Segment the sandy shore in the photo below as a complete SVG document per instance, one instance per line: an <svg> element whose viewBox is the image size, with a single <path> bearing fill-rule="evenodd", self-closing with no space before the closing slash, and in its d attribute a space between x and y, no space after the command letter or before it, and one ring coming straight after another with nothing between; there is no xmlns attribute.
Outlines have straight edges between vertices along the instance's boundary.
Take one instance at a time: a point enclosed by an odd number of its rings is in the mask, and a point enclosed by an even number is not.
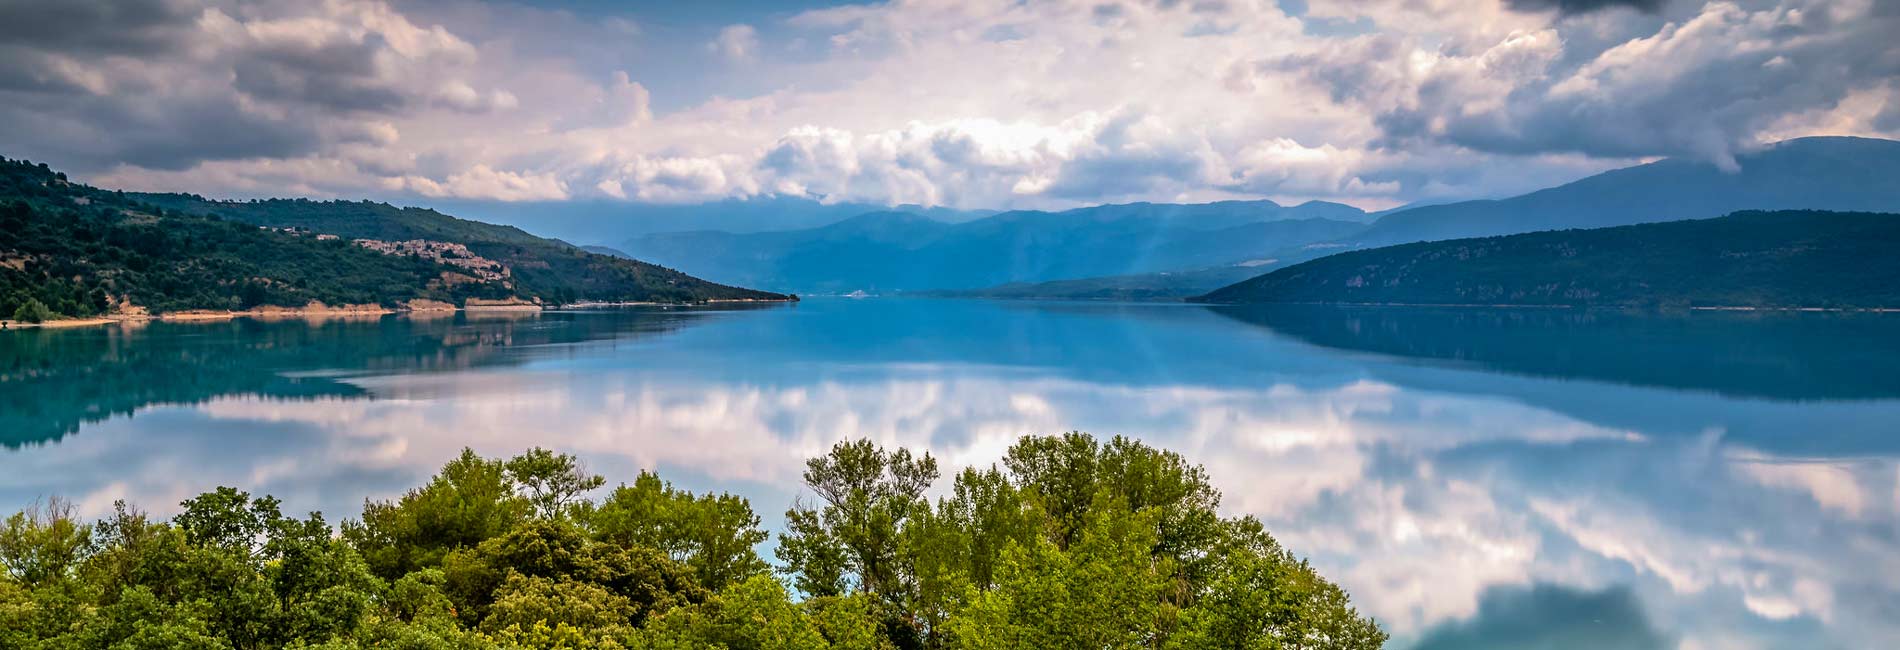
<svg viewBox="0 0 1900 650"><path fill-rule="evenodd" d="M52 329L93 326L109 324L119 322L125 319L111 318L91 318L87 319L67 319L51 320L38 323L29 323L21 321L0 320L0 329L8 330L15 329Z"/></svg>
<svg viewBox="0 0 1900 650"><path fill-rule="evenodd" d="M301 308L270 307L248 310L190 310L164 313L156 316L143 313L123 314L95 318L50 320L40 323L0 320L0 330L23 329L53 329L96 326L114 324L141 324L152 321L175 322L213 321L246 318L269 320L305 319L314 320L373 318L394 314L425 316L439 316L460 312L525 314L542 312L545 306L531 303L510 301L472 301L469 305L458 307L450 303L418 299L395 309L376 305L346 305L333 307L316 304ZM559 306L564 309L579 309L670 305L674 303L640 302L582 303ZM708 300L712 303L756 303L793 301L743 300Z"/></svg>

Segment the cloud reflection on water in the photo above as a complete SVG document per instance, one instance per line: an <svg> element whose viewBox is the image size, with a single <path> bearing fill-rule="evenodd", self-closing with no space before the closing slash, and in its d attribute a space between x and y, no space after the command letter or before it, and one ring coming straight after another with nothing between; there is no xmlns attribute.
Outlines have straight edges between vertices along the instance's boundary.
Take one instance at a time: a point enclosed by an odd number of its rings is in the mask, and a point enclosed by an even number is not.
<svg viewBox="0 0 1900 650"><path fill-rule="evenodd" d="M56 443L9 453L0 496L16 503L47 492L71 496L95 514L124 496L162 513L187 496L221 483L277 494L291 507L353 517L364 494L385 498L417 484L464 445L498 456L537 444L573 451L614 482L653 467L689 488L731 490L750 497L770 527L797 492L802 460L847 437L932 450L950 467L992 463L1021 434L1081 430L1135 435L1207 465L1229 512L1258 514L1285 543L1347 586L1357 604L1395 632L1400 647L1534 642L1501 621L1529 613L1591 610L1631 619L1624 636L1588 637L1687 648L1862 647L1900 634L1900 462L1873 436L1898 409L1892 401L1775 401L1352 357L1242 330L1223 335L1244 374L1207 372L1218 361L1192 352L1202 343L1180 331L1220 326L1220 319L1180 309L1128 318L1109 312L1023 312L1007 309L1018 336L1049 341L1088 327L1104 328L1083 340L1175 360L1170 377L1144 380L1082 350L1043 350L1061 363L954 362L905 352L927 344L894 338L878 348L816 351L801 359L773 359L783 342L749 335L769 316L827 321L826 312L735 318L628 347L569 340L516 361L421 374L356 372L346 382L374 397L281 400L236 394L99 422ZM1823 437L1834 422L1862 427L1844 453L1794 435ZM1603 626L1570 620L1573 641ZM736 340L752 341L721 357L707 351ZM978 318L952 313L950 320L977 327Z"/></svg>
<svg viewBox="0 0 1900 650"><path fill-rule="evenodd" d="M1674 598L1726 600L1766 622L1805 617L1842 627L1869 623L1868 632L1900 633L1836 596L1837 591L1883 589L1873 577L1900 575L1900 547L1874 533L1895 520L1895 505L1876 496L1891 493L1895 467L1890 461L1800 462L1730 449L1708 439L1659 441L1495 399L1412 391L1363 380L1321 391L1278 385L1256 390L1103 385L1052 378L969 376L960 367L914 367L888 381L778 386L699 383L665 373L469 373L408 378L410 389L453 398L292 401L228 398L147 416L186 420L194 434L156 435L120 420L48 451L39 470L70 478L85 509L100 512L115 498L134 495L159 511L210 484L232 484L284 496L291 505L323 509L335 517L354 515L364 490L386 497L416 483L463 445L498 456L534 443L575 451L611 477L626 478L637 468L659 468L695 487L731 489L750 495L771 522L796 492L801 461L843 438L868 437L886 444L930 448L952 467L993 462L1018 435L1069 429L1134 433L1205 463L1227 497L1226 510L1259 514L1283 540L1346 584L1360 605L1405 638L1450 621L1482 616L1487 592L1498 587L1548 582L1606 589L1626 579L1665 612ZM1551 475L1543 462L1556 454L1573 468ZM1692 517L1689 509L1725 509L1721 517ZM1700 609L1664 620L1707 621ZM1733 531L1737 519L1757 524Z"/></svg>

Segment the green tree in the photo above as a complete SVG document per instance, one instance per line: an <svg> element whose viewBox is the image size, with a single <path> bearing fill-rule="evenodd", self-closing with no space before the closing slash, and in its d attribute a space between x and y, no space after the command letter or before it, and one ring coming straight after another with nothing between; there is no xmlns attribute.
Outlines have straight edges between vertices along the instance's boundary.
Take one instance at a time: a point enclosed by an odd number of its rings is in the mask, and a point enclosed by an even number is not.
<svg viewBox="0 0 1900 650"><path fill-rule="evenodd" d="M800 584L811 584L826 592L837 585L839 567L830 565L833 558L843 555L843 568L862 591L887 598L899 598L906 587L898 556L901 528L911 515L929 506L922 494L938 476L936 461L927 454L914 457L908 450L886 451L867 440L837 443L828 455L809 460L803 476L805 484L825 502L818 510L795 505L787 514L788 531L781 536L781 545L793 548L790 555L781 554L789 573L798 576Z"/></svg>
<svg viewBox="0 0 1900 650"><path fill-rule="evenodd" d="M900 552L905 569L910 572L913 588L904 607L926 634L935 634L971 590L987 590L994 586L996 569L1007 549L1032 545L1039 537L1040 517L1021 499L1021 492L995 467L982 470L967 468L956 477L952 494L939 500L934 511L921 508L904 530Z"/></svg>
<svg viewBox="0 0 1900 650"><path fill-rule="evenodd" d="M444 560L445 589L465 622L482 622L494 614L499 599L512 595L524 599L510 605L504 623L522 623L520 611L533 611L532 600L562 599L589 591L589 586L549 586L560 582L587 583L625 600L625 606L614 609L628 626L636 626L649 615L680 605L704 600L708 593L696 583L688 570L655 549L637 547L630 549L592 541L570 521L537 519L525 522L516 529L473 548L454 552ZM542 582L519 583L518 578L540 578Z"/></svg>
<svg viewBox="0 0 1900 650"><path fill-rule="evenodd" d="M540 517L547 518L565 517L576 506L581 495L604 485L604 477L588 473L576 457L568 454L558 454L543 448L536 447L507 461L505 468L516 483L527 491L527 499Z"/></svg>
<svg viewBox="0 0 1900 650"><path fill-rule="evenodd" d="M770 576L755 575L701 604L674 610L654 620L634 646L654 649L723 648L731 650L822 650L833 646L805 610L792 601L784 586Z"/></svg>
<svg viewBox="0 0 1900 650"><path fill-rule="evenodd" d="M28 323L41 323L56 317L49 308L37 298L27 298L13 313L12 320Z"/></svg>
<svg viewBox="0 0 1900 650"><path fill-rule="evenodd" d="M1150 552L1155 541L1154 512L1134 513L1112 506L1095 509L1074 531L1072 544L1065 550L1048 537L1036 540L1027 547L1011 545L998 569L994 588L969 594L969 604L946 624L960 645L974 649L1009 648L1123 648L1154 647L1164 638L1169 626L1162 603L1168 567L1155 567Z"/></svg>
<svg viewBox="0 0 1900 650"><path fill-rule="evenodd" d="M1228 522L1225 539L1212 557L1213 577L1198 601L1182 613L1180 633L1170 639L1169 647L1183 649L1215 647L1249 649L1307 648L1316 649L1357 649L1381 647L1388 636L1371 620L1360 616L1352 609L1344 591L1323 578L1308 565L1283 548L1250 516Z"/></svg>
<svg viewBox="0 0 1900 650"><path fill-rule="evenodd" d="M74 517L72 503L55 498L42 505L35 504L7 518L0 530L0 565L13 579L30 586L72 578L91 551L92 526L80 522Z"/></svg>
<svg viewBox="0 0 1900 650"><path fill-rule="evenodd" d="M485 459L465 448L457 458L449 462L424 487L410 491L394 503L366 501L361 522L344 522L343 536L363 555L377 574L391 580L421 568L437 566L450 551L474 546L505 533L527 518L533 505L517 493L517 485L502 461Z"/></svg>
<svg viewBox="0 0 1900 650"><path fill-rule="evenodd" d="M1206 579L1206 550L1219 540L1222 524L1217 510L1221 495L1211 487L1204 469L1190 463L1175 452L1157 449L1118 435L1103 445L1087 434L1072 431L1060 436L1023 438L1007 452L1004 462L1029 502L1048 516L1054 541L1064 549L1076 539L1094 507L1106 502L1132 512L1155 511L1156 543L1153 552L1172 561L1179 572L1171 597L1178 605L1192 597L1192 588Z"/></svg>
<svg viewBox="0 0 1900 650"><path fill-rule="evenodd" d="M625 547L643 546L659 549L690 568L703 586L718 588L770 570L754 548L769 537L759 526L761 521L744 498L728 494L699 495L677 489L651 472L642 471L633 483L619 485L600 506L588 510L587 519L596 539Z"/></svg>

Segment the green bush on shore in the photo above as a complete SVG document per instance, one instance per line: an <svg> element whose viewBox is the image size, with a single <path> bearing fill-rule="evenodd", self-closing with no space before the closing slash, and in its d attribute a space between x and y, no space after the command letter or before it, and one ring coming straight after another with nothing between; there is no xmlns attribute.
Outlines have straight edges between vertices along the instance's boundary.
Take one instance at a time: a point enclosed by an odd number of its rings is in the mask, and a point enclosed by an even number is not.
<svg viewBox="0 0 1900 650"><path fill-rule="evenodd" d="M22 302L12 315L12 320L28 323L41 323L56 317L45 305L36 299L29 298Z"/></svg>

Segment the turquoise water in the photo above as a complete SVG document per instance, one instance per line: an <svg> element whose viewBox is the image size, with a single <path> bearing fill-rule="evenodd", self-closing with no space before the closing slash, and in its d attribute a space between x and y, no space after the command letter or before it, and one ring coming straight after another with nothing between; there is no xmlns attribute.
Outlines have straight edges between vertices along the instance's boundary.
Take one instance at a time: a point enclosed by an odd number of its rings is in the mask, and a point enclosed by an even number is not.
<svg viewBox="0 0 1900 650"><path fill-rule="evenodd" d="M1076 430L1136 436L1207 465L1231 512L1257 513L1286 545L1308 556L1395 635L1394 648L1520 647L1532 631L1560 633L1574 647L1890 647L1900 622L1900 315L1692 314L1666 317L1545 311L1454 311L834 299L752 309L654 309L292 322L151 323L142 327L0 332L0 499L7 511L47 495L65 496L93 515L122 497L158 513L217 484L277 495L293 510L323 510L333 521L359 513L364 496L389 497L419 483L463 446L502 456L536 444L576 453L612 483L651 467L684 486L745 494L772 526L797 494L801 461L848 437L931 450L949 467L993 463L1018 435Z"/></svg>

